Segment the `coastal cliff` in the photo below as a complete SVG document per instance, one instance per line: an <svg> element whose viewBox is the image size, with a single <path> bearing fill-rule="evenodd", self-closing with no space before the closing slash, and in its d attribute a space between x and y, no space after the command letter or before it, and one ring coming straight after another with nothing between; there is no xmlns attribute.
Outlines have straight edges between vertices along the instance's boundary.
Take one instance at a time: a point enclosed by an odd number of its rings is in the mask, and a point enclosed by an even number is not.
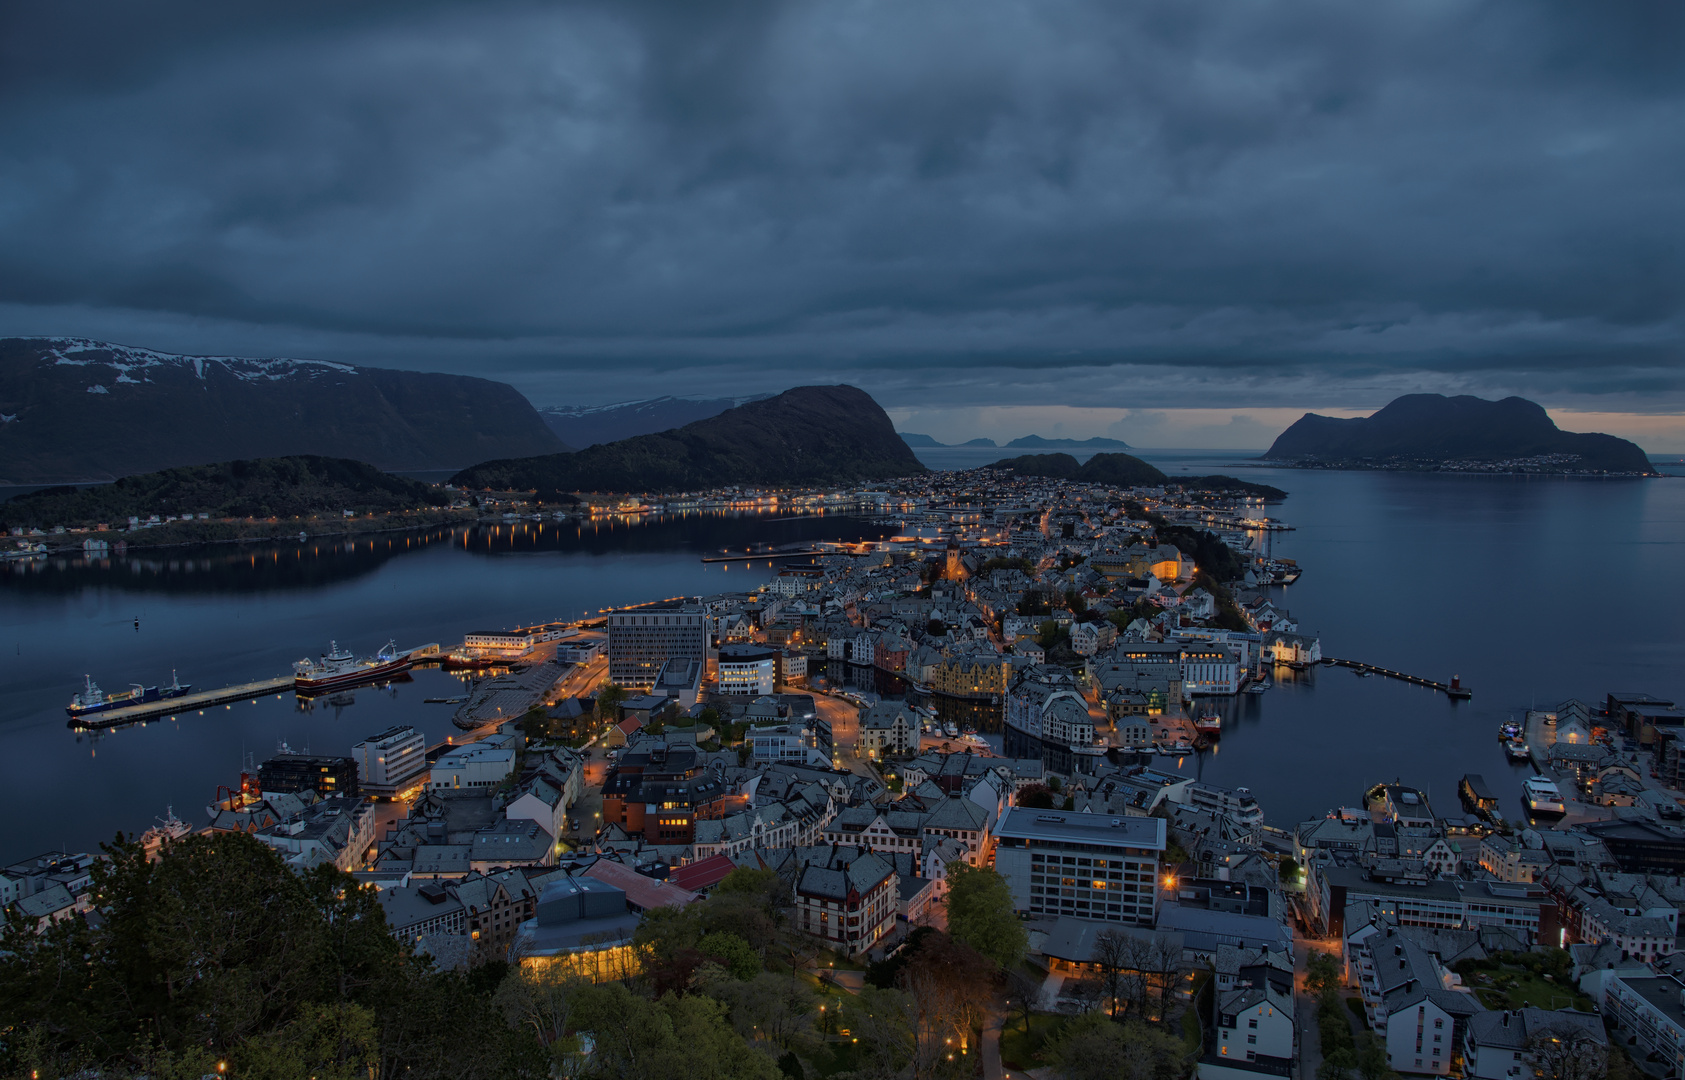
<svg viewBox="0 0 1685 1080"><path fill-rule="evenodd" d="M1402 396L1369 417L1342 419L1307 413L1280 435L1265 454L1265 459L1297 465L1345 468L1377 468L1646 475L1655 472L1643 451L1635 444L1608 434L1563 432L1540 405L1517 396L1491 401L1471 396L1448 397L1434 393Z"/></svg>
<svg viewBox="0 0 1685 1080"><path fill-rule="evenodd" d="M771 398L751 402L672 430L593 446L577 452L488 461L459 472L451 481L461 487L502 490L626 492L671 492L742 484L775 486L864 482L923 474L928 471L896 432L885 411L866 392L847 385L798 387Z"/></svg>

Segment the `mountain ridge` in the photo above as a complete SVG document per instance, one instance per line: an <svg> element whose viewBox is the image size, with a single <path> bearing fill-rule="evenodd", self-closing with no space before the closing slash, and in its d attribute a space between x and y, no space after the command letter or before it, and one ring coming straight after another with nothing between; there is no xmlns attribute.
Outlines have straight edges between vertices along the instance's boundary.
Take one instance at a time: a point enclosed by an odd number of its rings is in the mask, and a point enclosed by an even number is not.
<svg viewBox="0 0 1685 1080"><path fill-rule="evenodd" d="M95 482L174 467L304 454L364 461L384 469L447 469L492 456L548 452L564 447L524 397L508 385L475 377L366 367L320 360L182 355L79 338L0 338L0 484Z"/></svg>
<svg viewBox="0 0 1685 1080"><path fill-rule="evenodd" d="M798 387L665 432L645 434L568 453L487 461L459 472L451 482L463 487L548 492L669 492L737 485L799 486L884 480L929 472L894 429L889 417L869 394L849 385Z"/></svg>
<svg viewBox="0 0 1685 1080"><path fill-rule="evenodd" d="M537 410L547 426L568 446L577 449L640 435L670 430L698 420L715 416L729 408L772 396L768 394L733 397L711 398L688 398L669 395L594 406L544 406Z"/></svg>
<svg viewBox="0 0 1685 1080"><path fill-rule="evenodd" d="M1006 448L1047 449L1076 449L1121 450L1133 449L1130 445L1120 440L1101 437L1094 437L1084 440L1068 438L1056 438L1050 439L1032 434L1014 439L1005 444Z"/></svg>
<svg viewBox="0 0 1685 1080"><path fill-rule="evenodd" d="M1494 401L1467 395L1414 394L1401 396L1369 416L1344 419L1307 413L1275 439L1263 458L1305 465L1358 468L1417 467L1467 463L1510 464L1514 471L1621 473L1649 474L1654 472L1645 453L1630 441L1602 433L1564 433L1537 403L1515 396Z"/></svg>

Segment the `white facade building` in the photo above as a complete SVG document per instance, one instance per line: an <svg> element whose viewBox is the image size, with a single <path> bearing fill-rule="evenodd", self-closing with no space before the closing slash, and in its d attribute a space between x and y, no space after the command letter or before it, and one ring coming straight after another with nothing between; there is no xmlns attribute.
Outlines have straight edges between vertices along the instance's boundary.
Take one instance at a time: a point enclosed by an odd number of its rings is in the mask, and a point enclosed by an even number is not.
<svg viewBox="0 0 1685 1080"><path fill-rule="evenodd" d="M503 782L514 770L516 754L514 748L477 743L460 747L441 756L434 764L427 785L427 790L469 790L486 791Z"/></svg>
<svg viewBox="0 0 1685 1080"><path fill-rule="evenodd" d="M396 726L354 745L352 755L357 761L359 773L359 789L366 794L392 796L419 784L425 779L428 768L425 737L410 726Z"/></svg>

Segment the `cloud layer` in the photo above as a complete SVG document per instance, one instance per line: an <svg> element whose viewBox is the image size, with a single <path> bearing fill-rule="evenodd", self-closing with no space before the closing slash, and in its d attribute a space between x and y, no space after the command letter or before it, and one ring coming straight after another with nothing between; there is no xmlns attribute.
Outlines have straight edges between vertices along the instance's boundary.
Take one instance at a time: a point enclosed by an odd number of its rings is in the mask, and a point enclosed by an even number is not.
<svg viewBox="0 0 1685 1080"><path fill-rule="evenodd" d="M658 392L748 392L847 378L902 409L1076 404L1118 408L1369 408L1412 388L1524 394L1565 407L1678 414L1685 406L1681 350L1685 70L1679 5L1656 3L1293 2L1024 0L736 3L292 3L264 13L221 3L140 7L124 2L12 5L0 16L0 332L86 334L168 349L294 354L481 373L514 381L538 401L607 400Z"/></svg>

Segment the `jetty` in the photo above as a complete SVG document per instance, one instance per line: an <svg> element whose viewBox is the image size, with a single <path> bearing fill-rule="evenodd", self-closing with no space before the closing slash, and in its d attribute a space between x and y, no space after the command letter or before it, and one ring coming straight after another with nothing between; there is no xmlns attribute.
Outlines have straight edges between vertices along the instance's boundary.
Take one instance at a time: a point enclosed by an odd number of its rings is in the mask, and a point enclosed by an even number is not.
<svg viewBox="0 0 1685 1080"><path fill-rule="evenodd" d="M810 558L828 553L817 549L810 550L784 551L773 551L754 554L703 556L701 562L706 563L755 562L794 558Z"/></svg>
<svg viewBox="0 0 1685 1080"><path fill-rule="evenodd" d="M178 697L82 715L69 720L69 726L78 729L97 729L114 727L158 716L174 716L212 706L293 691L296 677L288 675L206 691L196 692Z"/></svg>
<svg viewBox="0 0 1685 1080"><path fill-rule="evenodd" d="M1461 685L1459 676L1453 676L1448 684L1354 660L1323 657L1321 663L1325 665L1338 666L1375 675L1379 675L1442 692L1454 700L1466 700L1472 698L1472 690Z"/></svg>

